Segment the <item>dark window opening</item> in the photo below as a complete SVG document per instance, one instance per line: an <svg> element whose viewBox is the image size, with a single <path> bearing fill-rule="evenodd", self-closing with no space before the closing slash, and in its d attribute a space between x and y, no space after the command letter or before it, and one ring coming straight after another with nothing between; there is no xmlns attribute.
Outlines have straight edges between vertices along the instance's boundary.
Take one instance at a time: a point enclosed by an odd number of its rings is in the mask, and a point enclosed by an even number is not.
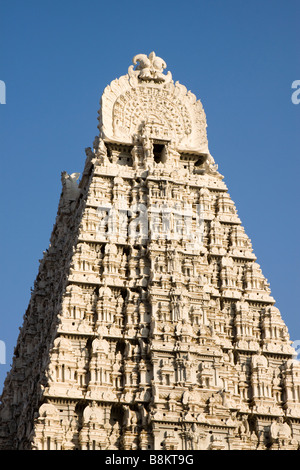
<svg viewBox="0 0 300 470"><path fill-rule="evenodd" d="M165 145L161 144L156 144L156 142L153 146L154 161L157 163L165 163L166 159L166 150Z"/></svg>
<svg viewBox="0 0 300 470"><path fill-rule="evenodd" d="M203 164L206 160L207 156L205 155L201 155L197 161L196 160L195 167L199 167L199 166L203 165Z"/></svg>

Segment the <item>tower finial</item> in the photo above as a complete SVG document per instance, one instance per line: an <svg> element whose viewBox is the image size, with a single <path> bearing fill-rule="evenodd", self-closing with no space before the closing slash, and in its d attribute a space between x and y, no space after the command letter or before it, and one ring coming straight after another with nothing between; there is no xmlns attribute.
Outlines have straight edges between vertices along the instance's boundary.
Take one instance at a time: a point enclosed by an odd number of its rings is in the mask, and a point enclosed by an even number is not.
<svg viewBox="0 0 300 470"><path fill-rule="evenodd" d="M140 71L138 76L140 80L148 81L152 81L160 83L165 81L167 76L163 74L163 71L167 66L166 62L161 58L157 56L153 50L148 56L145 54L137 54L133 59L133 64L136 65L136 71Z"/></svg>

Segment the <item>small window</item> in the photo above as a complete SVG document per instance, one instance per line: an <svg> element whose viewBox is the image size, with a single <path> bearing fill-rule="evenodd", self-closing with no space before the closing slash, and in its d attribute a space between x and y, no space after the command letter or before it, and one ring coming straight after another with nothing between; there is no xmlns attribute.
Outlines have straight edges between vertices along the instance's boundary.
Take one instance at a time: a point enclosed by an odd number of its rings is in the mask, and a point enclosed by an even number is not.
<svg viewBox="0 0 300 470"><path fill-rule="evenodd" d="M205 161L206 161L207 157L206 155L201 155L195 163L195 166L196 168L202 166Z"/></svg>
<svg viewBox="0 0 300 470"><path fill-rule="evenodd" d="M165 145L156 143L152 145L154 146L153 147L154 161L157 163L165 163L166 161L166 149Z"/></svg>

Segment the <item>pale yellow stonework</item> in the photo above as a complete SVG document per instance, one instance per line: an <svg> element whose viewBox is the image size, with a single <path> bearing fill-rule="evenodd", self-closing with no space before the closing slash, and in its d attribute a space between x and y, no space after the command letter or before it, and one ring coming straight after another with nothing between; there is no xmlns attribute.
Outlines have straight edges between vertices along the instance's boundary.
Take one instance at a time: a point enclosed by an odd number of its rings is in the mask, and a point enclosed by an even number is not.
<svg viewBox="0 0 300 470"><path fill-rule="evenodd" d="M15 351L12 368L6 379L0 411L0 449L81 450L106 449L239 450L272 449L298 449L300 441L300 368L285 324L270 292L269 285L262 272L218 168L208 149L205 114L201 102L181 84L173 82L171 72L165 73L166 62L152 53L135 55L127 74L113 81L103 92L99 114L99 133L92 148L86 148L86 161L82 175L62 173L62 193L50 245L44 254Z"/></svg>

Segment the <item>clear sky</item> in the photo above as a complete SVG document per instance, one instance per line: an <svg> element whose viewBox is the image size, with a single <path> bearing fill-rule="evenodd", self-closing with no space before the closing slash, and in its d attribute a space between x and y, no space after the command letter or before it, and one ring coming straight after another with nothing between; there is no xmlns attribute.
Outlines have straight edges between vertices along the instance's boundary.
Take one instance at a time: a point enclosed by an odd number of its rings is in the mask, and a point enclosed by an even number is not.
<svg viewBox="0 0 300 470"><path fill-rule="evenodd" d="M62 171L82 172L85 159L84 147L91 146L97 131L97 112L102 91L112 80L126 73L134 55L153 51L165 60L174 78L191 90L202 102L207 116L209 148L225 180L264 274L269 281L273 296L290 331L291 341L300 340L299 287L299 194L300 106L292 103L292 82L300 80L299 39L300 0L184 0L119 1L83 0L0 0L0 79L6 83L6 104L0 104L1 208L1 280L0 340L6 344L6 364L0 364L0 391L11 362L13 351L38 269L38 261L47 247L55 219L61 187L60 176Z"/></svg>

